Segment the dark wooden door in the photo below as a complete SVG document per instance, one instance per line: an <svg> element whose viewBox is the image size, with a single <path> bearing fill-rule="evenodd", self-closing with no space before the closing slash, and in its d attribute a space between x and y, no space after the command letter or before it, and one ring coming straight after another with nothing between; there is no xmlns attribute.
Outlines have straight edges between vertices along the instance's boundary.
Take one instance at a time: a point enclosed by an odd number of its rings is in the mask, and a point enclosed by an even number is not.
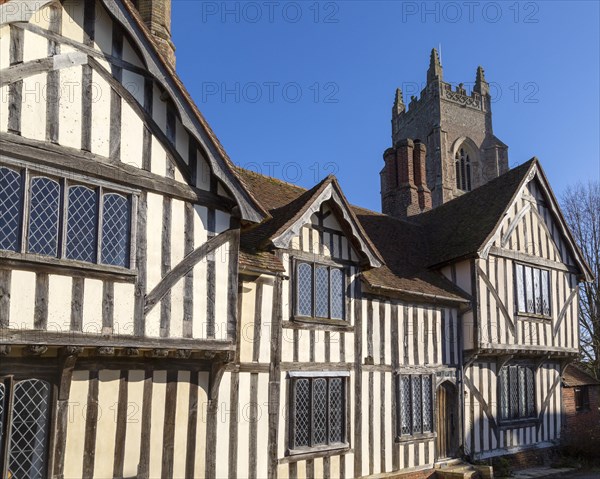
<svg viewBox="0 0 600 479"><path fill-rule="evenodd" d="M458 434L457 399L456 394L456 387L447 381L438 387L437 394L437 459L443 459L455 456L457 448Z"/></svg>

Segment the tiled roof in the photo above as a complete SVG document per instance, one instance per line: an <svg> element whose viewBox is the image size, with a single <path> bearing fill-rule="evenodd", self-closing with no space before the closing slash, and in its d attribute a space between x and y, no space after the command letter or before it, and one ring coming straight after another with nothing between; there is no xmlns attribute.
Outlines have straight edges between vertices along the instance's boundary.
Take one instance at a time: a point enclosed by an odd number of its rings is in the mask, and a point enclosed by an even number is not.
<svg viewBox="0 0 600 479"><path fill-rule="evenodd" d="M563 385L567 387L572 387L588 385L600 385L600 381L599 381L576 365L571 364L566 367L564 372L562 376Z"/></svg>
<svg viewBox="0 0 600 479"><path fill-rule="evenodd" d="M534 158L479 187L426 213L413 217L415 221L423 227L423 233L427 238L429 245L428 266L437 265L474 254L483 246L489 237L496 229L512 199L525 179L531 167L538 160Z"/></svg>
<svg viewBox="0 0 600 479"><path fill-rule="evenodd" d="M165 68L176 87L190 108L201 127L205 132L218 152L226 167L229 173L231 173L238 184L242 182L232 161L218 138L197 106L189 92L171 64L165 59L154 41L153 35L139 14L138 10L133 4L131 0L122 0L122 3L148 41L154 47L154 52L164 68ZM245 193L249 195L249 198L261 215L266 215L266 211L261 209L260 202L252 196L251 190L245 187Z"/></svg>
<svg viewBox="0 0 600 479"><path fill-rule="evenodd" d="M355 206L350 206L370 240L381 254L386 265L363 272L363 278L372 287L388 293L401 293L410 295L434 297L454 301L465 301L469 297L437 272L429 271L426 266L427 246L422 227L416 224L400 220ZM282 226L290 222L309 202L331 179L327 178L309 190L266 176L239 168L238 172L244 182L272 217L261 224L242 233L242 248L248 258L260 250L265 240Z"/></svg>

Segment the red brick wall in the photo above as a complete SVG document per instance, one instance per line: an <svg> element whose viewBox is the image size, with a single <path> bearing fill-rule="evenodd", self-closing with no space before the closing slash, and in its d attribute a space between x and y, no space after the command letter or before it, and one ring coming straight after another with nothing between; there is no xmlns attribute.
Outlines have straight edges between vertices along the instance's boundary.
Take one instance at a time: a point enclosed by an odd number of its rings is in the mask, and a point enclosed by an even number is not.
<svg viewBox="0 0 600 479"><path fill-rule="evenodd" d="M563 387L563 407L566 422L565 427L566 431L573 430L584 430L595 424L600 424L600 386L596 385L594 386L588 386L590 409L586 411L576 411L575 402L575 388L571 387Z"/></svg>
<svg viewBox="0 0 600 479"><path fill-rule="evenodd" d="M552 458L555 453L555 449L551 447L550 448L536 449L528 449L514 454L506 455L492 459L492 463L497 469L501 461L508 461L511 470L517 470L531 468L543 465L548 465L552 462Z"/></svg>

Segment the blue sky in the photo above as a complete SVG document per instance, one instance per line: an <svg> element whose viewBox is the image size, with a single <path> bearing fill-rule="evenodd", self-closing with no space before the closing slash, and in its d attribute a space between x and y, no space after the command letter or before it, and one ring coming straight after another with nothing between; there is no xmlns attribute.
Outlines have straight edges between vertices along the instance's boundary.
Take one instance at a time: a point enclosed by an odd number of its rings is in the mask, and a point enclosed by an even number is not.
<svg viewBox="0 0 600 479"><path fill-rule="evenodd" d="M383 151L391 145L390 118L395 89L404 86L405 98L424 83L431 48L441 46L444 81L474 83L477 65L482 65L496 93L493 106L494 133L509 146L509 162L513 166L538 156L558 196L570 184L600 177L600 1L483 2L341 1L275 1L237 2L173 0L173 29L178 72L235 163L308 187L329 173L335 173L351 203L380 210L379 181Z"/></svg>

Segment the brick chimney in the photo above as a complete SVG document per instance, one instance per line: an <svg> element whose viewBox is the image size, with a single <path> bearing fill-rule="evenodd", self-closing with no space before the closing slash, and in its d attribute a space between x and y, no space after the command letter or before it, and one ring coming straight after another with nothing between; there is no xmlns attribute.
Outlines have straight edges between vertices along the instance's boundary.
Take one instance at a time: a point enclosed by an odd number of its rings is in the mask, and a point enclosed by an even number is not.
<svg viewBox="0 0 600 479"><path fill-rule="evenodd" d="M431 193L426 183L426 146L419 141L414 142L410 139L404 139L397 142L395 146L384 153L385 166L381 173L381 183L382 209L383 213L399 218L406 218L429 210L432 206Z"/></svg>
<svg viewBox="0 0 600 479"><path fill-rule="evenodd" d="M414 161L414 178L417 189L420 212L424 212L432 209L432 199L431 192L427 185L426 164L426 146L417 139L414 143L413 163Z"/></svg>
<svg viewBox="0 0 600 479"><path fill-rule="evenodd" d="M140 15L152 34L155 43L163 57L172 68L175 69L176 60L175 55L175 47L171 38L171 0L134 0L134 3L138 10Z"/></svg>

